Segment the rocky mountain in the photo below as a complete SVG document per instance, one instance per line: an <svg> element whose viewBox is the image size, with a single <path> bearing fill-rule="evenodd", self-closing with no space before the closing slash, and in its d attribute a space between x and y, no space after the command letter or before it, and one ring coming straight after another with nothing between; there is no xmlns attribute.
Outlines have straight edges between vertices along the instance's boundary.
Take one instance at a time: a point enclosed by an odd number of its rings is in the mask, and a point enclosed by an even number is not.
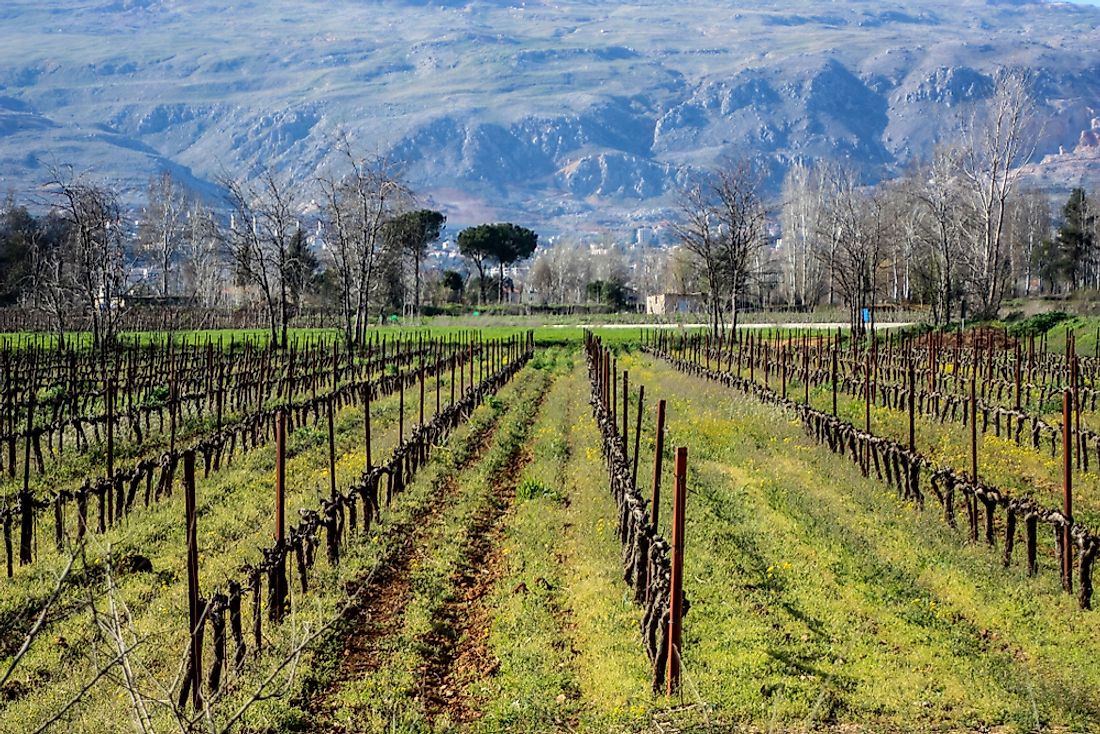
<svg viewBox="0 0 1100 734"><path fill-rule="evenodd" d="M549 233L651 224L666 216L676 187L690 171L729 156L761 156L775 184L793 159L844 159L862 168L869 179L889 175L955 132L970 109L990 94L998 67L1032 68L1042 119L1031 176L1055 186L1100 184L1100 8L1065 3L1016 0L778 2L550 0L329 0L322 2L191 0L4 0L0 19L0 187L24 196L44 179L51 164L70 163L112 180L137 199L151 173L166 167L214 198L219 176L250 177L270 165L307 187L335 161L334 140L346 132L363 151L386 153L404 162L407 177L426 199L449 212L451 228L488 219L513 219Z"/></svg>

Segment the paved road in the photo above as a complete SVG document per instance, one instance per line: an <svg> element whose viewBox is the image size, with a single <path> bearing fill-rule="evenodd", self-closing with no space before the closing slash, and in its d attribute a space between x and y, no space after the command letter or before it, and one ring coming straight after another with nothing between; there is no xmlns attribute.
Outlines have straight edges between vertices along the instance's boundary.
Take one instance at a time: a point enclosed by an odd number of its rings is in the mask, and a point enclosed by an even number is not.
<svg viewBox="0 0 1100 734"><path fill-rule="evenodd" d="M690 329L709 328L711 324L703 323L675 324L663 323L637 323L635 324L548 324L547 328L621 329L655 328L668 329L686 328ZM796 329L834 329L838 328L847 329L850 325L846 322L792 322L788 323L761 323L739 324L738 329L758 329L773 328ZM876 323L876 329L888 329L899 328L912 325L917 322Z"/></svg>

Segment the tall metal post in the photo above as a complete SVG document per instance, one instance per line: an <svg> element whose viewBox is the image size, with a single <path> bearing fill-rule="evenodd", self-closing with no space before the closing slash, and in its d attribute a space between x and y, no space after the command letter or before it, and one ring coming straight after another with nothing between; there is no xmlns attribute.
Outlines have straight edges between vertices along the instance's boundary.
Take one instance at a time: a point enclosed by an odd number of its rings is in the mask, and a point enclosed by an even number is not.
<svg viewBox="0 0 1100 734"><path fill-rule="evenodd" d="M686 480L687 470L687 447L678 447L676 452L675 469L675 491L673 509L673 520L671 558L671 576L669 608L669 635L668 658L667 695L671 695L678 689L680 681L682 641L684 537L685 529Z"/></svg>

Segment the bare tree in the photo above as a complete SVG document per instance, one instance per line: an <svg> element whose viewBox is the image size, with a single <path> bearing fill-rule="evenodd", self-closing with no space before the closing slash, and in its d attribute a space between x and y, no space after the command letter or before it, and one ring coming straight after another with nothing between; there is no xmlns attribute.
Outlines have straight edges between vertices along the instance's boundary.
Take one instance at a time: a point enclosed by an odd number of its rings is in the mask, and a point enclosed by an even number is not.
<svg viewBox="0 0 1100 734"><path fill-rule="evenodd" d="M717 213L722 239L721 246L728 284L732 331L736 334L740 301L754 276L764 272L767 212L759 195L759 175L750 162L742 160L725 164L715 172L714 191L719 207Z"/></svg>
<svg viewBox="0 0 1100 734"><path fill-rule="evenodd" d="M820 299L822 285L822 259L816 255L821 242L819 222L821 215L823 189L822 172L826 169L821 166L812 168L799 161L790 168L784 180L781 216L784 288L789 307L813 305Z"/></svg>
<svg viewBox="0 0 1100 734"><path fill-rule="evenodd" d="M185 244L188 233L187 218L193 195L185 186L175 180L169 171L165 170L150 180L147 195L147 203L138 230L138 246L145 252L153 256L159 271L159 285L158 294L163 297L170 295L174 271L173 264Z"/></svg>
<svg viewBox="0 0 1100 734"><path fill-rule="evenodd" d="M362 345L369 320L368 311L375 284L375 275L384 242L384 224L411 201L411 192L401 179L395 163L385 158L363 158L355 153L346 135L339 144L345 168L344 174L321 179L323 235L327 258L337 280L346 342Z"/></svg>
<svg viewBox="0 0 1100 734"><path fill-rule="evenodd" d="M1036 271L1036 262L1043 240L1050 238L1053 224L1050 202L1042 193L1034 190L1022 191L1011 200L1007 228L1010 241L1010 254L1013 292L1026 297L1031 297Z"/></svg>
<svg viewBox="0 0 1100 734"><path fill-rule="evenodd" d="M886 216L890 286L889 290L890 298L896 303L911 301L913 296L912 280L915 260L922 244L920 237L923 213L919 207L913 205L912 181L906 178L881 184L884 209Z"/></svg>
<svg viewBox="0 0 1100 734"><path fill-rule="evenodd" d="M917 208L921 211L921 238L929 256L924 259L928 278L935 283L933 298L933 311L937 323L948 323L952 320L954 300L958 286L957 279L963 239L967 223L972 221L959 172L960 151L942 146L936 150L928 163L915 169L909 189Z"/></svg>
<svg viewBox="0 0 1100 734"><path fill-rule="evenodd" d="M182 272L186 293L192 302L204 308L220 307L224 301L226 283L224 277L225 263L221 245L225 238L214 213L200 202L195 201L187 213L186 222L186 232L182 245Z"/></svg>
<svg viewBox="0 0 1100 734"><path fill-rule="evenodd" d="M1020 175L1019 167L1027 163L1034 151L1037 137L1032 129L1033 103L1029 93L1030 79L1027 74L1002 71L997 78L993 96L988 105L974 114L965 129L959 171L975 215L976 226L965 240L964 257L970 291L977 301L976 316L990 318L995 316L1003 299L1007 276L1007 249L1003 237L1009 201Z"/></svg>
<svg viewBox="0 0 1100 734"><path fill-rule="evenodd" d="M683 294L689 294L698 290L698 277L692 261L693 257L691 253L680 245L670 250L664 262L664 266L661 278L664 288L672 293Z"/></svg>
<svg viewBox="0 0 1100 734"><path fill-rule="evenodd" d="M29 280L24 291L25 306L38 310L47 315L59 338L63 336L68 322L67 318L73 309L72 288L65 269L65 247L69 240L68 225L54 210L41 220L41 224L33 230L30 244L29 259Z"/></svg>
<svg viewBox="0 0 1100 734"><path fill-rule="evenodd" d="M290 316L293 279L302 267L296 253L295 238L301 236L299 219L302 207L294 190L268 169L259 176L257 185L229 180L223 181L234 215L233 222L227 235L227 243L239 278L257 288L267 308L271 339L285 348L288 343L288 324Z"/></svg>
<svg viewBox="0 0 1100 734"><path fill-rule="evenodd" d="M875 316L875 299L878 289L877 275L885 236L885 220L881 197L876 190L861 187L854 171L839 167L834 169L829 180L829 189L823 221L830 232L835 232L837 245L834 258L834 279L838 290L849 310L849 320L853 335L862 336L865 327L862 314L865 309L870 313L872 329Z"/></svg>
<svg viewBox="0 0 1100 734"><path fill-rule="evenodd" d="M683 250L691 254L701 274L707 297L707 303L712 330L717 334L723 329L722 304L724 299L726 266L723 237L717 212L718 204L715 199L713 187L709 184L694 182L680 193L679 216L673 223L672 228Z"/></svg>
<svg viewBox="0 0 1100 734"><path fill-rule="evenodd" d="M123 293L126 287L127 272L123 249L125 234L120 204L114 191L106 185L81 176L75 176L69 168L54 168L46 188L59 216L66 224L67 237L59 261L45 264L50 278L56 280L58 292L66 291L71 294L81 310L90 316L94 345L113 342Z"/></svg>

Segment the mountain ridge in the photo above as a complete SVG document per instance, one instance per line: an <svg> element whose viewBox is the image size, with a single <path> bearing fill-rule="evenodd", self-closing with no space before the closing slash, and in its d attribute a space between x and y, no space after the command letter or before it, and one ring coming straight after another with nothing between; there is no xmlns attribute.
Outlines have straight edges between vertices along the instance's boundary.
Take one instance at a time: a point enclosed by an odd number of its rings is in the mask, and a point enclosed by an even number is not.
<svg viewBox="0 0 1100 734"><path fill-rule="evenodd" d="M445 2L219 3L212 0L78 0L49 8L23 0L10 0L0 25L12 42L0 49L0 188L32 191L50 162L67 162L109 178L136 200L152 172L167 166L213 197L219 176L251 177L270 164L293 180L309 182L335 165L334 140L344 130L364 152L386 153L403 162L410 182L458 225L505 217L551 232L568 232L586 219L595 227L649 226L664 219L685 176L726 156L755 155L766 161L772 190L792 160L847 159L872 180L892 174L954 133L970 108L990 94L997 66L1033 68L1044 133L1037 146L1035 179L1043 181L1043 160L1073 152L1100 107L1100 8L1040 2L885 3L851 0L823 6L813 2L728 3L692 0L680 4L581 2ZM1078 174L1091 181L1097 168L1084 163Z"/></svg>

